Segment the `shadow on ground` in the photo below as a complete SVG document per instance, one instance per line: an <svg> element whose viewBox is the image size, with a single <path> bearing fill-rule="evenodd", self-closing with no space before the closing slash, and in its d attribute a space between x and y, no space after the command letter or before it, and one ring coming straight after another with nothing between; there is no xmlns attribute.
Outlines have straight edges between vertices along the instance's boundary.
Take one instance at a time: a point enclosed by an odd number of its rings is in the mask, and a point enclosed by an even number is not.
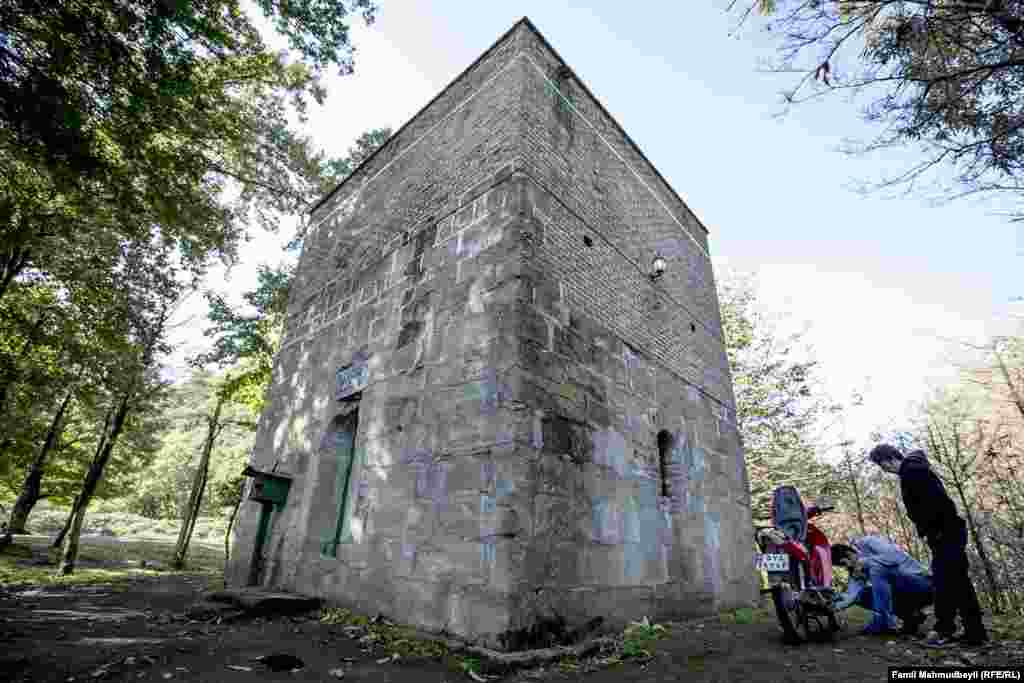
<svg viewBox="0 0 1024 683"><path fill-rule="evenodd" d="M197 620L185 615L206 591L220 589L220 581L212 574L141 573L110 584L88 585L0 586L0 680L27 681L330 681L334 680L415 683L470 681L470 666L436 658L394 659L351 628L319 622L317 613L287 617ZM750 623L724 618L670 625L667 636L656 642L651 659L600 666L600 659L563 661L544 668L515 672L504 679L509 681L586 679L595 683L630 681L853 681L884 680L887 666L902 664L972 664L1024 666L1020 641L1003 641L987 651L927 651L916 640L843 634L836 642L783 646L777 626L766 612ZM276 659L257 661L269 655L288 655Z"/></svg>

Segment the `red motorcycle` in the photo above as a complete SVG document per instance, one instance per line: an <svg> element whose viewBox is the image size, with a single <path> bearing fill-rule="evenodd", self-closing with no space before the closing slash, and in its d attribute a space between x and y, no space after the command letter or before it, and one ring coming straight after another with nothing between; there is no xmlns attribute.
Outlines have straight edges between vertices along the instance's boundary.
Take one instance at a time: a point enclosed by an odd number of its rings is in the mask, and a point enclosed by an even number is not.
<svg viewBox="0 0 1024 683"><path fill-rule="evenodd" d="M786 640L793 643L801 643L813 637L830 637L846 628L847 624L844 613L834 607L836 593L832 585L831 545L826 534L808 520L834 509L834 504L824 496L816 505L806 508L796 488L792 486L780 486L774 492L772 502L772 526L756 528L755 538L761 554L757 556L756 566L767 573L769 587L761 592L771 592L776 612Z"/></svg>

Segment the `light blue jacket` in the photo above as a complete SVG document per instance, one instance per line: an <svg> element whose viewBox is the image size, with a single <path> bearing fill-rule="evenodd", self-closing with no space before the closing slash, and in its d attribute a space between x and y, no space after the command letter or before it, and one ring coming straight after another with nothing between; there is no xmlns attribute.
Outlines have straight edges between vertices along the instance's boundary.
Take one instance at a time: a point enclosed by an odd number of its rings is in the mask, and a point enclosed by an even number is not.
<svg viewBox="0 0 1024 683"><path fill-rule="evenodd" d="M922 592L931 592L932 584L924 567L893 543L881 536L868 536L851 541L851 545L856 549L864 568L864 574L851 576L847 590L834 605L839 609L844 609L853 604L858 604L874 612L874 617L864 632L875 633L895 629L898 625L893 612L893 591Z"/></svg>

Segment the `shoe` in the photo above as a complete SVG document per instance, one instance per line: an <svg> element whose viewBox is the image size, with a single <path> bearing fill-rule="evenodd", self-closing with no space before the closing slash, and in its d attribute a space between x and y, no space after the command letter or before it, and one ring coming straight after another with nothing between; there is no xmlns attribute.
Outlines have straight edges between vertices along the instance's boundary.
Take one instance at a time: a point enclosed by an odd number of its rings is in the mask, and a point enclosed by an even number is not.
<svg viewBox="0 0 1024 683"><path fill-rule="evenodd" d="M953 635L940 635L933 631L929 633L929 634L926 640L923 644L924 647L935 649L941 649L955 645L960 639Z"/></svg>
<svg viewBox="0 0 1024 683"><path fill-rule="evenodd" d="M918 619L905 619L900 629L900 634L904 636L914 637L918 637L920 626L924 623L925 619L923 616Z"/></svg>
<svg viewBox="0 0 1024 683"><path fill-rule="evenodd" d="M989 640L987 633L983 632L977 634L967 634L965 633L961 639L962 644L969 647L980 647L988 644Z"/></svg>

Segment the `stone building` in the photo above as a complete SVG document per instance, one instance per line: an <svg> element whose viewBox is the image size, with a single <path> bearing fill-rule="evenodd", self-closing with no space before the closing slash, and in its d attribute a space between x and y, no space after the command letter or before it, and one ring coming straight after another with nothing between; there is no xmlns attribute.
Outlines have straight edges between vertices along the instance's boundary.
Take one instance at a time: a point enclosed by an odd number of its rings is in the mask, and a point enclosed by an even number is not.
<svg viewBox="0 0 1024 683"><path fill-rule="evenodd" d="M615 121L528 20L523 18L314 208L290 300L286 332L254 450L249 497L238 514L228 580L317 595L361 610L503 648L516 648L525 629L556 614L575 626L600 615L611 626L635 619L693 615L750 604L756 595L748 488L705 228ZM660 278L651 266L658 256L666 266Z"/></svg>

